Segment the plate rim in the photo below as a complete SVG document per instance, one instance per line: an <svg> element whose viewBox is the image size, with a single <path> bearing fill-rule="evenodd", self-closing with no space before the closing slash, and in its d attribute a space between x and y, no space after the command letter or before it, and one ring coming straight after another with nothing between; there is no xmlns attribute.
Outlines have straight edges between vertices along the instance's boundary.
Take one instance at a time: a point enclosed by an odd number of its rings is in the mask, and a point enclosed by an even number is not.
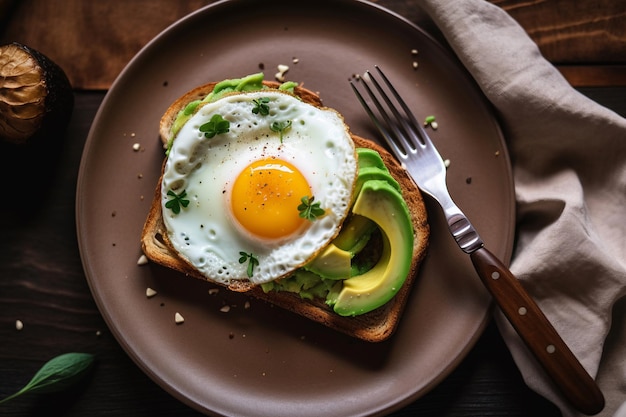
<svg viewBox="0 0 626 417"><path fill-rule="evenodd" d="M76 212L76 225L81 261L89 287L98 308L111 332L124 351L142 371L167 392L183 403L198 411L205 413L214 413L218 410L211 410L193 400L178 389L165 381L141 359L121 335L106 310L102 299L94 293L90 277L96 273L85 256L82 237L86 226L83 216L85 200L81 198L81 192L85 186L86 157L90 152L93 145L94 128L103 116L103 109L115 90L142 55L148 51L172 30L181 26L200 15L214 11L226 5L251 3L249 0L220 0L195 10L166 27L141 48L126 65L112 83L99 106L90 128L80 160L76 190L75 208ZM455 358L421 389L408 391L406 396L393 403L382 406L369 415L384 415L398 410L420 398L442 382L464 359L480 337L487 325L493 308L491 303L485 311L473 335ZM416 24L399 14L379 4L364 0L334 0L346 4L373 9L377 13L383 13L396 19L420 33L445 53L454 58L454 56L442 43ZM506 168L511 198L514 202L514 187L512 166L503 131L491 104L479 90L483 102L490 107L495 127L499 132L506 164ZM510 226L505 264L510 263L514 245L514 220ZM511 220L515 219L515 204L509 216Z"/></svg>

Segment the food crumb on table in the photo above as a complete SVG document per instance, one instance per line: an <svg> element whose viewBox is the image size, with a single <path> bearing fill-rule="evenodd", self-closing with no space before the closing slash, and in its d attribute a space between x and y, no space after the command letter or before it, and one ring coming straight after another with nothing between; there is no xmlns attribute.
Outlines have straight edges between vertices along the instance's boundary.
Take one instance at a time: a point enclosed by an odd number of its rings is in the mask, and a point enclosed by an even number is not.
<svg viewBox="0 0 626 417"><path fill-rule="evenodd" d="M289 70L289 66L283 64L279 64L277 67L278 71L275 75L276 80L282 82L285 80L285 75L288 71Z"/></svg>
<svg viewBox="0 0 626 417"><path fill-rule="evenodd" d="M180 324L184 323L185 319L184 318L179 312L176 312L175 315L175 322L176 324Z"/></svg>

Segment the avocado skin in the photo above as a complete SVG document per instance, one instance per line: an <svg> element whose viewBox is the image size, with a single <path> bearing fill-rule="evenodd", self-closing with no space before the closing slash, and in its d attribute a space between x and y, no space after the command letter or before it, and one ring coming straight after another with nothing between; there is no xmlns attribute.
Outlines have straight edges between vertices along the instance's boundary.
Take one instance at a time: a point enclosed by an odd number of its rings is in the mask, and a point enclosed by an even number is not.
<svg viewBox="0 0 626 417"><path fill-rule="evenodd" d="M49 134L56 136L64 134L72 115L74 106L74 96L73 89L68 78L62 68L49 58L40 52L24 45L23 48L31 53L36 58L46 74L46 82L48 86L48 93L46 99L47 114L43 122L42 129L43 134Z"/></svg>
<svg viewBox="0 0 626 417"><path fill-rule="evenodd" d="M17 173L22 172L29 167L34 167L36 175L22 176L21 188L30 190L33 195L38 195L41 200L54 191L51 185L57 173L63 154L67 131L74 108L74 92L69 80L61 67L39 51L16 42L0 45L0 52L18 49L33 57L41 70L41 76L45 85L45 96L39 99L44 100L42 117L32 127L32 133L18 137L12 136L6 137L0 134L0 154L5 155L4 162L0 166L0 175L6 178L14 178ZM20 217L27 218L40 209L44 205L34 204L7 205L5 209Z"/></svg>
<svg viewBox="0 0 626 417"><path fill-rule="evenodd" d="M361 275L353 277L343 281L343 288L334 301L334 311L338 314L344 316L354 316L369 312L387 303L397 293L404 283L410 270L414 238L411 220L408 208L401 195L395 187L385 180L371 180L364 183L352 211L356 214L369 218L377 224L383 235L383 250L379 261L373 268Z"/></svg>
<svg viewBox="0 0 626 417"><path fill-rule="evenodd" d="M34 143L33 146L45 146L47 141L59 145L54 139L62 136L70 120L74 105L74 96L72 87L63 69L45 55L39 51L17 42L0 45L0 51L19 49L34 59L41 71L42 81L45 85L45 96L39 98L44 100L44 114L38 125L32 126L32 134L28 137L2 137L4 141L19 145ZM34 73L37 68L32 68Z"/></svg>

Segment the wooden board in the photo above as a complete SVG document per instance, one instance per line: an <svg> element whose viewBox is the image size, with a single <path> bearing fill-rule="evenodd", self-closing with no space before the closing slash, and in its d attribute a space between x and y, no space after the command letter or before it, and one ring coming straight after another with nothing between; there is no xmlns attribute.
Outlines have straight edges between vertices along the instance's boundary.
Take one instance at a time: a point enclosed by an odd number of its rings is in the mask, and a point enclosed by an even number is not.
<svg viewBox="0 0 626 417"><path fill-rule="evenodd" d="M97 2L82 0L51 1L47 0L0 0L0 33L0 42L17 41L36 49L48 56L64 69L76 89L107 89L127 63L147 42L172 23L191 12L216 0L189 0L179 1L155 0L111 1ZM607 0L548 0L542 1L490 0L505 10L523 26L547 58L557 66L574 86L626 85L626 8L623 1ZM395 11L432 31L436 29L414 0L377 0L373 2Z"/></svg>

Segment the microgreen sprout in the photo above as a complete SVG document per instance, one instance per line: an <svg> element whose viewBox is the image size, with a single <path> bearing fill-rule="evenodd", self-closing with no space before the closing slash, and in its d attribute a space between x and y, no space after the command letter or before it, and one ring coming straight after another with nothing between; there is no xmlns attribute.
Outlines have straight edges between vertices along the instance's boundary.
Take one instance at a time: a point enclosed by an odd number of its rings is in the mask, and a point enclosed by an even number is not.
<svg viewBox="0 0 626 417"><path fill-rule="evenodd" d="M269 106L270 98L268 97L264 97L257 99L253 99L254 106L252 110L252 113L257 114L261 114L259 115L265 116L269 115Z"/></svg>
<svg viewBox="0 0 626 417"><path fill-rule="evenodd" d="M284 132L290 128L293 122L289 121L275 121L271 123L270 128L272 131L277 132L280 134L280 141L282 144L283 140L283 136Z"/></svg>
<svg viewBox="0 0 626 417"><path fill-rule="evenodd" d="M303 196L301 199L301 204L297 208L299 211L299 217L312 221L325 214L325 210L321 208L320 203L318 202L314 202L314 196Z"/></svg>
<svg viewBox="0 0 626 417"><path fill-rule="evenodd" d="M224 119L220 114L216 114L211 117L210 121L200 126L199 130L204 133L206 138L213 138L215 135L229 132L230 125L229 121Z"/></svg>
<svg viewBox="0 0 626 417"><path fill-rule="evenodd" d="M183 190L180 194L176 194L174 191L170 190L166 193L171 199L166 202L165 207L172 210L173 214L179 214L181 210L181 206L186 208L189 204L189 200L185 199L186 195L186 190Z"/></svg>
<svg viewBox="0 0 626 417"><path fill-rule="evenodd" d="M438 125L434 115L430 115L426 117L424 121L424 126L429 126L435 130L437 129Z"/></svg>
<svg viewBox="0 0 626 417"><path fill-rule="evenodd" d="M258 265L259 265L259 263L258 259L254 254L241 251L238 253L241 255L239 259L239 263L242 264L248 262L247 269L247 275L249 278L253 276L254 267Z"/></svg>

